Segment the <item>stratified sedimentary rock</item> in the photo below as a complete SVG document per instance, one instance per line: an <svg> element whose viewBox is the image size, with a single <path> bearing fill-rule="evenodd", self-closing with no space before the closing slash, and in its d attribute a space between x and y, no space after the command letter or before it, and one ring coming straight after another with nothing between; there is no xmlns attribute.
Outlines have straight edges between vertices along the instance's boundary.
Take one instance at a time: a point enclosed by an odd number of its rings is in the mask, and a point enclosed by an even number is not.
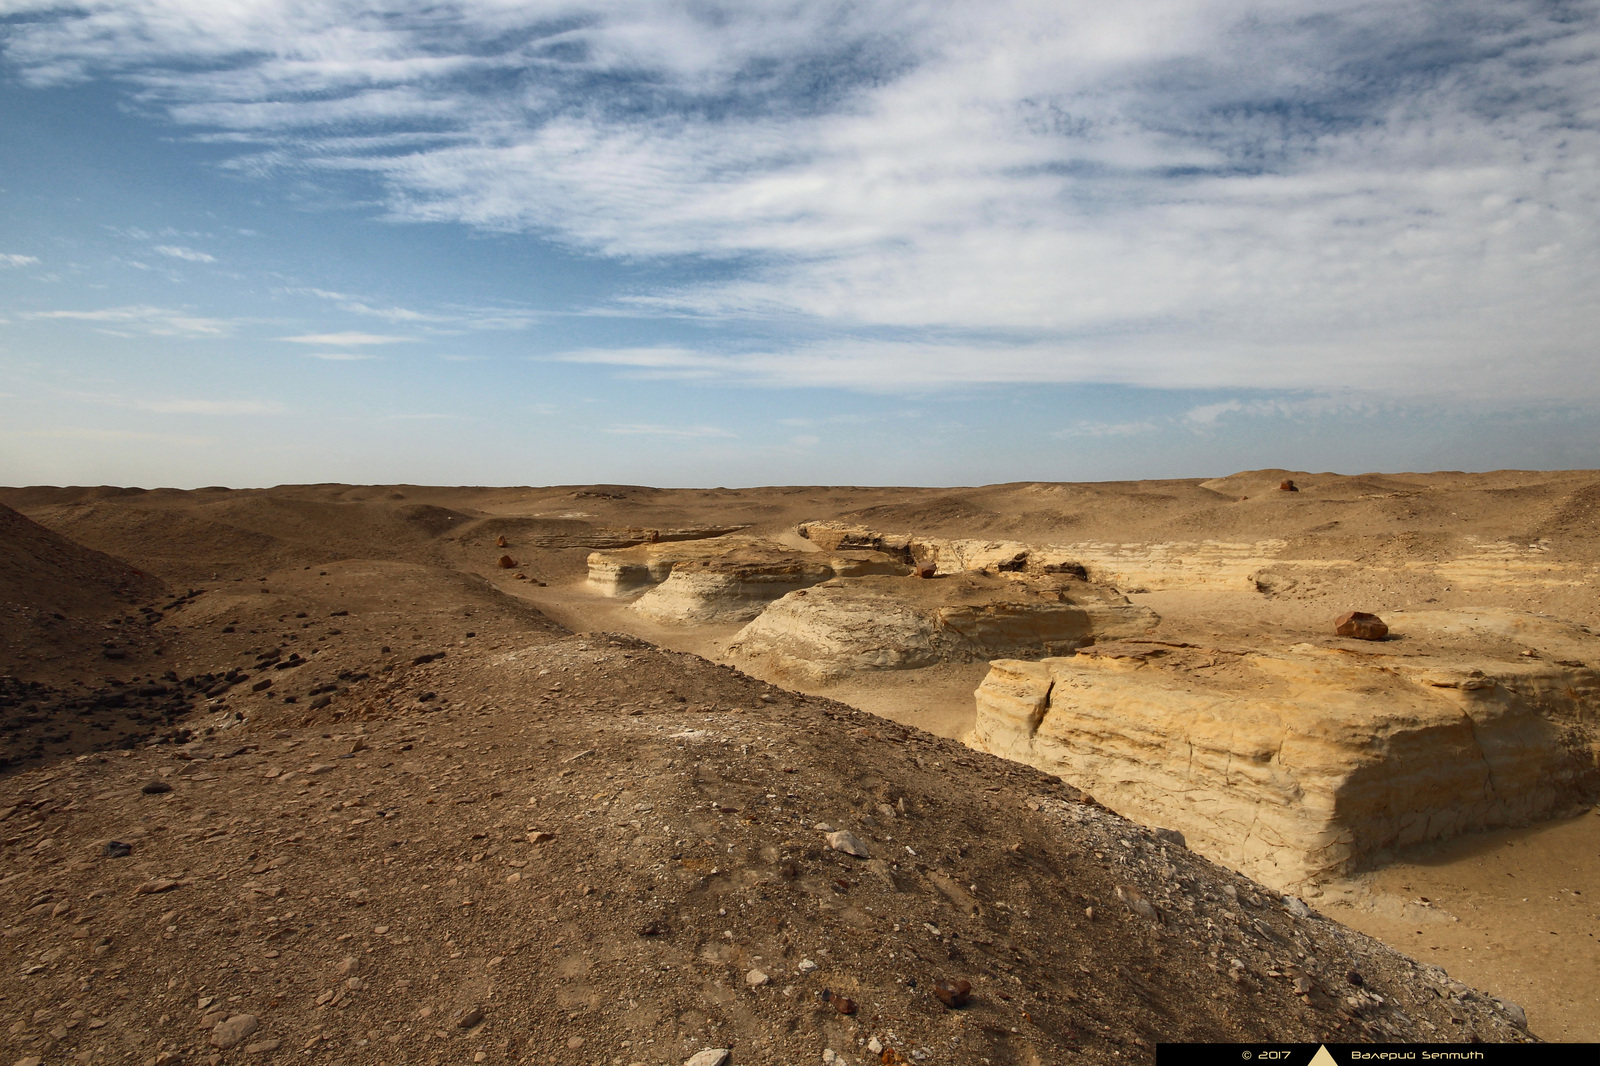
<svg viewBox="0 0 1600 1066"><path fill-rule="evenodd" d="M1182 830L1192 848L1285 889L1357 869L1376 852L1471 831L1532 821L1592 793L1597 785L1596 711L1600 708L1600 678L1591 667L1600 650L1584 630L1567 626L1566 646L1588 644L1590 666L1577 659L1464 662L1447 654L1357 652L1300 643L1282 652L1205 649L1140 642L1094 646L1070 658L995 662L978 692L974 746L1055 773L1131 818ZM1447 611L1396 616L1397 632L1421 635L1472 622ZM1560 625L1538 619L1527 630L1544 632Z"/></svg>
<svg viewBox="0 0 1600 1066"><path fill-rule="evenodd" d="M879 575L903 576L911 572L909 566L881 553L869 551L803 551L762 539L730 536L713 540L645 545L627 549L592 553L588 559L590 587L612 596L641 595L632 608L654 620L678 624L706 624L748 621L785 594L842 576Z"/></svg>
<svg viewBox="0 0 1600 1066"><path fill-rule="evenodd" d="M817 682L835 680L858 671L907 668L999 657L1036 657L1062 654L1100 639L1140 636L1152 631L1160 619L1148 608L1132 605L1121 595L1088 583L1061 577L1036 579L1011 574L989 575L972 573L924 580L878 577L838 579L785 596L743 629L730 646L730 655L761 666L773 675Z"/></svg>

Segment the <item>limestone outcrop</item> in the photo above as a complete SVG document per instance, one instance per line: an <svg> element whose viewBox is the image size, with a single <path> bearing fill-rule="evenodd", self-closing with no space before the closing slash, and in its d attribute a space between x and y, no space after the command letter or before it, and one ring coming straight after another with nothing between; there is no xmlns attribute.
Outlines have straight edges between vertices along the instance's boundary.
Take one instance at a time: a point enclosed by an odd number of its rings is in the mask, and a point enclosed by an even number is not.
<svg viewBox="0 0 1600 1066"><path fill-rule="evenodd" d="M928 580L882 577L841 578L784 596L743 629L730 645L729 654L778 676L813 682L829 682L859 671L910 668L999 657L1031 658L1062 654L1099 640L1146 635L1160 622L1154 611L1132 604L1115 592L1065 577L1032 578L1022 575L968 573Z"/></svg>
<svg viewBox="0 0 1600 1066"><path fill-rule="evenodd" d="M873 548L945 574L971 571L1078 574L1125 591L1257 591L1276 595L1303 583L1353 567L1373 570L1372 561L1332 557L1308 557L1284 539L1161 541L1126 543L1086 541L1063 544L930 536L885 532L850 523L821 521L800 524L798 533L824 548ZM1548 546L1479 541L1468 536L1454 557L1409 560L1390 568L1402 573L1425 573L1446 582L1469 588L1579 588L1600 578L1600 568L1582 562L1550 558Z"/></svg>
<svg viewBox="0 0 1600 1066"><path fill-rule="evenodd" d="M639 596L632 608L653 620L677 624L710 624L749 621L782 596L842 576L885 575L899 577L910 573L910 567L882 553L867 551L805 551L757 538L729 536L709 540L640 545L629 549L594 552L588 558L588 582L593 589L614 597Z"/></svg>
<svg viewBox="0 0 1600 1066"><path fill-rule="evenodd" d="M1146 641L1095 645L1070 657L995 662L978 692L974 747L1055 773L1128 817L1181 830L1192 848L1281 889L1291 889L1357 869L1387 850L1480 829L1527 823L1592 794L1600 783L1600 677L1594 668L1600 649L1586 631L1564 626L1566 646L1586 645L1591 658L1466 661L1437 648L1394 654L1299 644L1280 652L1207 649ZM1396 634L1418 636L1476 623L1450 612L1425 612L1395 617ZM1561 624L1530 617L1529 631L1559 629ZM1487 612L1489 625L1506 624L1508 612Z"/></svg>

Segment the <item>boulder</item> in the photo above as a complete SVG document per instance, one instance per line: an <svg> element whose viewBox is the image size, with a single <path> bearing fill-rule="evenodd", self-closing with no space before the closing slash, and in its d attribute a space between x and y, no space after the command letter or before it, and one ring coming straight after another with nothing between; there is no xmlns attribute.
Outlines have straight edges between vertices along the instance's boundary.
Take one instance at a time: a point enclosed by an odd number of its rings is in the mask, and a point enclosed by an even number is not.
<svg viewBox="0 0 1600 1066"><path fill-rule="evenodd" d="M771 675L824 684L861 671L911 668L1000 657L1033 658L1066 653L1099 639L1144 635L1160 622L1155 613L1109 590L1066 578L1032 578L1019 574L969 574L917 581L885 577L841 578L786 595L739 632L729 647L729 655L759 666Z"/></svg>
<svg viewBox="0 0 1600 1066"><path fill-rule="evenodd" d="M1288 492L1296 492L1300 491L1298 487L1293 480L1287 479L1281 481L1278 487L1279 491Z"/></svg>
<svg viewBox="0 0 1600 1066"><path fill-rule="evenodd" d="M1073 657L995 662L976 695L975 747L1052 772L1130 818L1179 830L1190 848L1282 890L1345 874L1387 850L1536 819L1579 799L1596 786L1594 709L1600 705L1600 675L1582 663L1533 660L1462 662L1461 657L1412 653L1402 657L1300 644L1283 652L1250 652L1130 642L1088 648Z"/></svg>
<svg viewBox="0 0 1600 1066"><path fill-rule="evenodd" d="M1357 639L1376 641L1386 639L1389 631L1388 626L1375 614L1357 611L1349 611L1337 617L1334 622L1336 635Z"/></svg>
<svg viewBox="0 0 1600 1066"><path fill-rule="evenodd" d="M518 565L517 561L508 555L502 555L498 560L498 566L503 569L513 569Z"/></svg>

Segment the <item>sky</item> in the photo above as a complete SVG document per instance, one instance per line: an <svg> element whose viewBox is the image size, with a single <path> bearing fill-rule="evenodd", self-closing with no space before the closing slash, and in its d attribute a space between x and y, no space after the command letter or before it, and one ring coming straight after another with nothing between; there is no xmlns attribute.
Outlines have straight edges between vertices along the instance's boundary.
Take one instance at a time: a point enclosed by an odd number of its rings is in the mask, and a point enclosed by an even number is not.
<svg viewBox="0 0 1600 1066"><path fill-rule="evenodd" d="M1261 467L1341 471L1600 467L1600 0L1385 0L1381 2L790 0L579 0L0 0L0 484L253 485L312 482L486 484L957 484L1212 476Z"/></svg>

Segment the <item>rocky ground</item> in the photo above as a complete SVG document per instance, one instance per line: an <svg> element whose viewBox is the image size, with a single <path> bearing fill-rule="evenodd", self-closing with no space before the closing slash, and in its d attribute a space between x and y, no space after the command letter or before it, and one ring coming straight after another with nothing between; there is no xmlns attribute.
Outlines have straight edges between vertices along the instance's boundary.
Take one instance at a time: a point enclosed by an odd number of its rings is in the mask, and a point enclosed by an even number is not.
<svg viewBox="0 0 1600 1066"><path fill-rule="evenodd" d="M19 625L3 647L6 770L0 776L0 901L12 965L0 971L0 1029L10 1061L191 1062L217 1061L682 1063L704 1048L731 1048L732 1062L970 1062L1149 1061L1159 1040L1529 1039L1521 1012L1191 853L1173 838L1126 821L1060 781L909 726L769 684L687 652L582 622L593 604L578 598L589 548L627 545L631 530L719 523L776 535L799 519L893 506L959 523L939 496L918 490L818 489L675 493L610 486L545 491L333 487L234 493L11 490L0 499L165 585L91 589L63 616L98 640L63 644L40 620L38 588L6 584L0 598Z"/></svg>

